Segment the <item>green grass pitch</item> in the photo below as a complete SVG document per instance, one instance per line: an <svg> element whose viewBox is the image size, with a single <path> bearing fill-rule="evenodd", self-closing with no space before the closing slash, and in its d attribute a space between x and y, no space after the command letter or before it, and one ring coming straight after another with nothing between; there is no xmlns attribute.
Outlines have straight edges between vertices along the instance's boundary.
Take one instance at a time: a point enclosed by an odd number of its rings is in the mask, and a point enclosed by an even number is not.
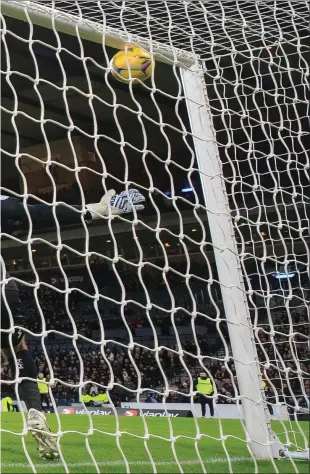
<svg viewBox="0 0 310 474"><path fill-rule="evenodd" d="M142 439L145 432L142 418L134 417L92 416L93 434L86 436L90 429L89 417L85 415L60 415L61 430L64 434L61 438L61 450L70 473L124 473L128 472L139 473L154 472L148 456L145 444L147 445L159 473L187 472L195 473L203 472L195 446L196 427L193 418L180 418L170 419L175 443L171 443L169 423L166 418L145 418L150 437L148 441ZM219 421L215 419L199 419L199 428L202 436L197 445L205 470L210 473L255 473L255 466L246 447L244 432L239 420L222 420L220 429ZM66 472L61 460L49 461L40 459L37 454L34 441L30 435L22 437L22 419L19 413L6 413L1 416L2 435L1 444L1 473L31 472L46 473L62 473ZM295 461L295 467L290 460L276 460L277 471L284 473L296 472L309 473L309 464L305 461ZM291 442L304 447L304 441L299 431L297 424L287 422L286 426ZM258 461L258 472L277 472L271 462L267 461ZM284 440L284 429L280 422L273 422L273 428L280 438ZM57 430L57 416L50 414L47 418L51 428ZM299 424L309 438L309 424L304 422ZM30 466L23 448L23 439L34 468ZM98 466L98 472L87 447L87 440ZM122 451L129 464L128 470L123 458ZM118 439L115 435L117 431L122 433ZM181 470L176 461L175 455L180 462ZM231 466L227 463L230 457ZM119 447L116 445L119 438Z"/></svg>

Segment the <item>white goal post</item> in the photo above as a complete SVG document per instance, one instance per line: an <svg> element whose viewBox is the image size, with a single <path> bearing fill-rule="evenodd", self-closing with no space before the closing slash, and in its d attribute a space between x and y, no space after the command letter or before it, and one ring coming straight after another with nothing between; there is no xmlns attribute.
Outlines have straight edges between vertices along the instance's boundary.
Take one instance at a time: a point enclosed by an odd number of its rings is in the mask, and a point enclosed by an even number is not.
<svg viewBox="0 0 310 474"><path fill-rule="evenodd" d="M0 14L66 34L77 36L79 41L85 40L122 50L126 44L136 44L151 52L156 60L177 68L176 78L183 84L177 100L185 100L190 126L190 135L184 130L184 137L191 137L205 203L201 204L196 199L193 210L206 210L225 316L218 310L216 318L217 328L226 350L222 359L233 380L234 396L244 428L248 450L253 459L263 459L272 461L280 457L307 459L310 453L306 448L298 452L288 451L288 444L282 443L273 432L263 387L263 378L268 380L276 393L276 388L266 375L271 366L278 367L281 384L286 383L290 369L286 367L274 338L283 333L273 325L270 304L272 293L269 285L265 281L267 296L263 298L270 326L265 329L275 351L275 362L267 355L265 361L260 360L258 352L265 347L261 340L261 332L265 331L257 316L259 304L253 302L253 298L264 293L264 288L249 288L250 279L245 268L245 258L250 257L263 267L262 275L258 272L260 282L269 273L263 269L268 256L257 257L255 250L248 250L239 226L240 221L246 223L250 229L250 238L255 246L255 239L252 235L252 230L258 229L264 254L266 248L259 222L251 219L245 196L243 211L246 215L231 209L230 203L234 198L234 187L241 183L243 178L230 156L225 165L232 164L234 178L226 179L219 150L219 143L206 80L207 69L205 58L201 58L201 51L194 46L195 32L191 51L136 34L130 31L114 29L105 23L104 2L92 2L102 16L102 22L88 17L84 18L82 7L79 15L70 13L69 9L57 10L57 2L48 2L52 7L40 2L2 0ZM295 336L300 335L291 316L292 311L289 305L295 291L288 279L288 297L285 293L281 305L285 308L290 325L288 339L292 347L296 345ZM271 256L276 274L281 275L278 265L284 263L284 274L288 274L289 253L287 249L283 258L274 251ZM209 14L207 2L197 2L205 13L206 30L215 28L214 22L220 21L215 14ZM306 372L301 367L297 351L292 351L297 368L296 373L305 396L304 380ZM281 180L279 176L273 197L275 213L280 214L279 208L287 205L283 200L279 206L275 195L281 192ZM296 238L305 243L305 219L297 217L299 234ZM298 300L305 311L309 302L309 292L305 292L300 282L302 293ZM219 328L222 321L227 321L231 350ZM252 130L260 123L255 114L254 122L243 128L251 131L247 136L248 141L255 140ZM197 363L209 373L205 363L206 356L198 350ZM245 38L244 50L248 48L249 65L254 63L253 50ZM281 230L281 218L271 223L266 216L267 225ZM248 118L247 102L240 99L241 107L244 119ZM257 196L262 188L259 180L254 183L251 191ZM257 199L258 214L263 214L267 206ZM190 22L189 2L183 1L182 6ZM227 55L235 68L234 56L238 53L232 49ZM309 271L309 249L307 259L300 274ZM266 131L268 143L276 139L274 133ZM301 194L301 206L309 205L307 196ZM228 364L234 362L236 374L235 380ZM215 46L210 43L210 59L218 57L211 49ZM275 406L285 405L275 394ZM226 103L219 115L230 112ZM279 89L276 85L275 104L280 96ZM297 409L299 404L295 395L290 393ZM195 169L192 164L187 170L189 177ZM275 181L281 173L270 171ZM234 84L237 103L239 83ZM255 1L253 8L260 8L261 1ZM261 122L271 127L266 118L261 118ZM269 46L260 48L264 55ZM268 68L268 61L264 56L263 63ZM172 192L171 203L177 202ZM261 158L253 154L253 162ZM153 77L151 87L157 88ZM256 315L253 323L251 308ZM203 256L205 239L201 246ZM246 184L245 195L250 192ZM288 226L289 239L293 240ZM249 145L248 156L253 151ZM177 354L183 356L181 347ZM207 284L213 284L212 276ZM196 390L192 387L191 397ZM253 93L261 88L259 84ZM309 163L303 169L309 170ZM198 313L192 312L193 319ZM255 175L255 163L252 170ZM296 132L292 129L291 136Z"/></svg>
<svg viewBox="0 0 310 474"><path fill-rule="evenodd" d="M232 349L240 391L240 400L243 410L246 429L249 437L252 453L259 458L278 457L283 447L275 438L271 430L267 408L262 396L262 380L254 340L254 336L246 300L242 274L237 251L225 187L223 182L220 161L210 113L207 106L207 93L204 83L202 70L198 64L189 69L181 70L182 81L187 104L194 141L197 159L203 185L203 190L208 214L208 218L223 301ZM230 354L226 354L228 363Z"/></svg>

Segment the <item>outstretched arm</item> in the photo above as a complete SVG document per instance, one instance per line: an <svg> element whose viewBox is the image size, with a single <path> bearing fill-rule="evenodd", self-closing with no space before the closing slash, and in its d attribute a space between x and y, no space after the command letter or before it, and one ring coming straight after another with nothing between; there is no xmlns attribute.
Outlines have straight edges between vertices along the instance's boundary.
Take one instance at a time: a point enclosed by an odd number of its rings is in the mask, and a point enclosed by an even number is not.
<svg viewBox="0 0 310 474"><path fill-rule="evenodd" d="M142 204L145 200L144 196L137 190L132 189L118 194L113 190L108 191L102 198L100 202L86 205L87 212L85 218L86 221L97 220L110 214L117 215L133 212L133 210L139 211L144 209L144 205ZM1 222L3 226L3 230L6 231L7 225L10 220L19 221L23 224L27 224L28 220L27 213L24 204L15 198L9 197L2 197L1 202ZM27 209L29 213L34 228L47 228L56 226L53 211L53 207L46 204L36 204L34 205L27 205ZM82 206L67 206L63 204L59 204L55 207L57 219L60 224L76 224L81 223L81 214Z"/></svg>

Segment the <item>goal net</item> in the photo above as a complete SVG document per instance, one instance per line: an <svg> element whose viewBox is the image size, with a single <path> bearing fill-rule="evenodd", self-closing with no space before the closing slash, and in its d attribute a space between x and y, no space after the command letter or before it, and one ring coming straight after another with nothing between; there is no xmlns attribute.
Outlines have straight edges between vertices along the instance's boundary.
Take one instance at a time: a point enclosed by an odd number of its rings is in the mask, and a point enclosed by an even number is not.
<svg viewBox="0 0 310 474"><path fill-rule="evenodd" d="M1 1L2 66L1 135L2 194L17 197L25 204L82 205L81 224L73 226L56 223L55 228L25 229L17 221L10 222L12 231L2 233L2 257L10 277L18 283L24 322L12 321L10 334L23 327L40 372L47 381L49 394L44 404L49 423L59 442L60 460L53 464L40 460L27 433L26 416L18 398L19 371L13 376L6 361L2 360L2 397L21 413L2 414L2 471L53 469L58 472L236 472L307 471L310 381L309 376L310 229L309 132L309 5L307 1L239 0L86 1ZM113 55L131 45L142 47L155 58L155 68L147 82L133 79L124 84L110 74ZM124 192L131 204L129 189L136 189L146 197L144 211L105 217L93 223L85 220L86 204L98 202L108 189ZM201 391L203 372L213 390Z"/></svg>

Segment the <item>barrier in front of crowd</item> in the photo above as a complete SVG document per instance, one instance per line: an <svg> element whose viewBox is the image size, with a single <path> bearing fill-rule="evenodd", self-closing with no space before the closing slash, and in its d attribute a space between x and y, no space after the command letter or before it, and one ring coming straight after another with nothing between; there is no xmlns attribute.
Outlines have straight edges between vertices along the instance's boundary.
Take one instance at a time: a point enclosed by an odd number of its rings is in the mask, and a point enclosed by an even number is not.
<svg viewBox="0 0 310 474"><path fill-rule="evenodd" d="M201 408L200 404L180 403L170 403L165 405L162 403L148 403L122 402L120 408L115 408L117 414L121 416L140 416L140 409L143 409L144 416L149 417L171 417L171 418L191 416L191 412L197 417L201 417ZM110 404L105 404L100 407L96 406L85 409L83 405L77 403L70 406L57 406L58 413L67 415L73 414L77 415L86 414L101 416L113 416L115 412ZM238 419L243 416L241 405L239 408L234 404L215 404L215 416L224 419ZM273 414L272 418L278 420L289 420L289 416L286 406L279 406L273 405ZM13 400L13 406L17 409L17 402ZM26 407L23 402L23 412L27 411ZM207 406L207 416L209 416L209 410ZM1 406L0 411L4 411ZM308 420L309 415L306 416Z"/></svg>
<svg viewBox="0 0 310 474"><path fill-rule="evenodd" d="M215 404L215 417L223 419L240 419L243 415L242 406L238 406L235 404ZM193 407L190 403L171 403L164 405L163 403L155 404L157 410L163 410L167 407L168 411L172 410L178 410L186 412L192 411L196 417L201 417L201 404L194 403ZM289 420L289 416L286 405L280 406L273 405L273 419L280 420ZM139 410L140 408L144 410L154 409L154 403L144 403L128 402L124 402L120 404L122 408L133 409ZM206 415L209 416L209 409L210 408L206 407Z"/></svg>
<svg viewBox="0 0 310 474"><path fill-rule="evenodd" d="M104 405L100 407L92 407L85 409L82 404L75 404L71 407L65 406L61 406L57 407L59 413L66 415L76 415L107 416L111 416L115 415L116 410L117 415L124 416L132 417L136 416L140 416L140 411L135 409L118 408L112 409L111 405ZM189 416L189 412L180 409L174 410L167 410L167 412L164 410L155 408L155 410L153 405L152 408L144 410L143 411L144 416L149 417L156 417L160 418L169 417L173 418L180 417L184 417Z"/></svg>

